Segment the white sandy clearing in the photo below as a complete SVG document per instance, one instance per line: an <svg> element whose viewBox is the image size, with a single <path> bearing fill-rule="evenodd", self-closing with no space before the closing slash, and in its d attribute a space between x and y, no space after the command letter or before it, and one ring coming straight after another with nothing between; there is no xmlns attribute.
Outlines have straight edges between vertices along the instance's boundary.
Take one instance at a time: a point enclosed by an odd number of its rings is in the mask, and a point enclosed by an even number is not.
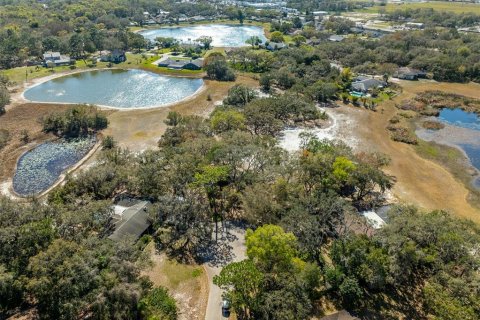
<svg viewBox="0 0 480 320"><path fill-rule="evenodd" d="M299 150L302 140L300 136L301 133L307 132L312 134L320 140L326 139L329 140L338 140L342 141L349 146L354 149L358 146L359 142L357 138L353 135L356 124L355 120L347 115L339 112L335 109L325 109L321 108L321 110L326 112L331 121L331 126L324 128L290 128L282 131L282 137L280 138L279 145L287 151L292 152Z"/></svg>

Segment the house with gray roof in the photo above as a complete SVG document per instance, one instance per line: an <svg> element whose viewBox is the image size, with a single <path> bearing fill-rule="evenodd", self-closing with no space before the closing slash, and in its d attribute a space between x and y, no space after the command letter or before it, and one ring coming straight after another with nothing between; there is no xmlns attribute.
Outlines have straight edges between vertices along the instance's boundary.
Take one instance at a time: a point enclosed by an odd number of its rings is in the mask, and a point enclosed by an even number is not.
<svg viewBox="0 0 480 320"><path fill-rule="evenodd" d="M353 90L357 92L361 92L365 93L373 89L380 89L386 87L387 84L384 81L372 78L367 78L369 79L364 79L354 82L353 82L351 86Z"/></svg>
<svg viewBox="0 0 480 320"><path fill-rule="evenodd" d="M65 55L61 55L60 52L45 52L43 55L43 63L45 67L49 67L65 65L69 65L71 61L70 57Z"/></svg>
<svg viewBox="0 0 480 320"><path fill-rule="evenodd" d="M266 43L266 49L270 51L274 51L282 49L287 47L287 45L285 43L281 42L270 42Z"/></svg>
<svg viewBox="0 0 480 320"><path fill-rule="evenodd" d="M417 80L420 78L426 78L428 74L424 71L411 68L407 67L403 67L398 69L398 70L394 72L393 77L400 79L409 80Z"/></svg>
<svg viewBox="0 0 480 320"><path fill-rule="evenodd" d="M181 70L181 69L190 70L200 70L202 69L204 64L204 60L202 59L189 60L187 59L179 59L169 58L167 59L159 62L158 65L160 67L168 67L166 68Z"/></svg>
<svg viewBox="0 0 480 320"><path fill-rule="evenodd" d="M148 217L148 209L152 204L148 201L133 201L134 204L127 207L119 205L114 206L115 214L113 215L114 225L114 231L108 238L115 242L127 237L132 237L137 240L148 230L151 224Z"/></svg>

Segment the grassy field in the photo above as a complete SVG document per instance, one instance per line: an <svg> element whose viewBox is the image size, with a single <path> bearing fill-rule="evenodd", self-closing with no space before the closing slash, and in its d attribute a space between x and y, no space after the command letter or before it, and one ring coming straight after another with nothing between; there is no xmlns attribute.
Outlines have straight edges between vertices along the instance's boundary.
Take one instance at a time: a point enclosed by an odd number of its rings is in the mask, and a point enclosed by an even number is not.
<svg viewBox="0 0 480 320"><path fill-rule="evenodd" d="M74 70L69 66L61 66L53 68L35 67L21 67L0 71L7 76L13 83L20 84L26 81L56 74L71 72L77 70L85 70L99 68L107 68L109 63L103 62L97 62L96 65L92 65L88 59L86 64L83 60L77 60ZM155 55L135 54L127 53L127 61L117 64L113 64L113 67L120 68L138 68L162 74L189 76L202 76L202 70L173 70L166 68L159 68L151 63L161 58L161 55Z"/></svg>
<svg viewBox="0 0 480 320"><path fill-rule="evenodd" d="M409 8L414 9L422 8L427 9L433 9L439 11L444 11L456 13L471 13L480 14L480 4L466 3L439 1L430 1L432 2L416 3L412 3L394 4L390 3L385 6L375 6L361 10L363 12L374 13L378 13L381 8L383 8L388 12L394 11L398 9L405 9Z"/></svg>

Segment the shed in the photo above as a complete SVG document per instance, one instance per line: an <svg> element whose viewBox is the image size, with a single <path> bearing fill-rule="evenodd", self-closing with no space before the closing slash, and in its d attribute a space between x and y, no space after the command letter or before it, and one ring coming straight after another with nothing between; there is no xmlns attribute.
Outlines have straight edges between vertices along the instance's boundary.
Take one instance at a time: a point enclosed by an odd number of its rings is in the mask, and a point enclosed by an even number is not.
<svg viewBox="0 0 480 320"><path fill-rule="evenodd" d="M115 230L108 238L114 241L119 241L126 236L132 236L136 239L139 239L147 230L150 227L151 223L148 218L148 209L152 204L148 201L141 201L131 206L126 208L120 212L117 213L117 220L115 224Z"/></svg>

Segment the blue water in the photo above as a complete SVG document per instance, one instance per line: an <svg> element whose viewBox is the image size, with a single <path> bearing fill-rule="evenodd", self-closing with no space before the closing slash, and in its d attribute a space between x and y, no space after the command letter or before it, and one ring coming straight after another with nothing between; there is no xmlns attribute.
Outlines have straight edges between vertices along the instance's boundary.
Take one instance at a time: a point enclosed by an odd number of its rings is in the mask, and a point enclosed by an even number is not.
<svg viewBox="0 0 480 320"><path fill-rule="evenodd" d="M50 142L46 142L29 151L22 155L17 164L17 168L13 178L13 188L15 192L23 196L29 196L38 194L44 191L54 184L65 170L72 166L82 159L91 149L95 143L95 137L90 137L86 138L82 138L66 140L61 140Z"/></svg>
<svg viewBox="0 0 480 320"><path fill-rule="evenodd" d="M185 43L193 43L194 41L202 36L209 36L213 38L212 46L219 47L239 47L248 45L244 42L252 36L257 36L265 43L267 39L265 37L263 28L257 26L213 24L209 25L199 25L184 27L169 27L139 32L146 38L153 41L158 37L171 37Z"/></svg>
<svg viewBox="0 0 480 320"><path fill-rule="evenodd" d="M480 131L480 117L476 113L466 112L460 109L449 109L445 108L440 111L439 118L441 121L454 126L465 128L477 131ZM473 167L480 170L480 140L478 144L458 144L459 147L463 149L470 161ZM480 188L480 177L473 180L473 184L476 188Z"/></svg>
<svg viewBox="0 0 480 320"><path fill-rule="evenodd" d="M165 76L141 70L130 70L111 69L105 70L82 72L50 80L27 90L24 94L26 99L37 102L82 103L101 105L125 109L141 108L166 105L183 99L195 93L203 84L203 79L195 79Z"/></svg>
<svg viewBox="0 0 480 320"><path fill-rule="evenodd" d="M439 116L440 120L441 120L452 125L471 129L476 130L480 130L480 117L475 113L466 112L460 109L449 109L445 108L441 110Z"/></svg>
<svg viewBox="0 0 480 320"><path fill-rule="evenodd" d="M479 170L480 170L480 146L478 145L464 144L459 144L460 147L464 150L471 162L473 166Z"/></svg>

